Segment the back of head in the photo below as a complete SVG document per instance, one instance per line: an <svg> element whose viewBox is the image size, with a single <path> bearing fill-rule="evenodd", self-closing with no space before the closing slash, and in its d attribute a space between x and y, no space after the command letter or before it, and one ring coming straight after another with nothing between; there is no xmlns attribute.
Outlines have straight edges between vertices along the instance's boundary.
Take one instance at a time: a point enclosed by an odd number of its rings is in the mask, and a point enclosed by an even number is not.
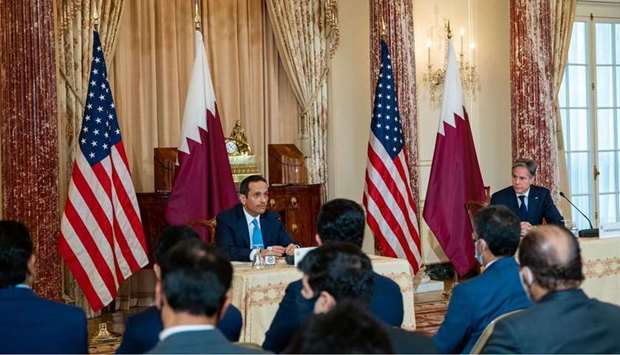
<svg viewBox="0 0 620 355"><path fill-rule="evenodd" d="M33 246L29 231L25 225L20 222L5 220L0 222L0 288L11 287L21 283L24 283L28 274L28 262L32 255Z"/></svg>
<svg viewBox="0 0 620 355"><path fill-rule="evenodd" d="M162 275L162 286L164 297L167 303L174 312L186 312L193 315L213 317L219 314L225 301L227 292L231 285L233 271L231 263L213 247L206 245L198 239L189 239L180 242L171 249L164 257L160 264Z"/></svg>
<svg viewBox="0 0 620 355"><path fill-rule="evenodd" d="M347 243L334 242L322 246L311 251L302 259L298 266L308 279L308 283L316 297L323 291L327 292L338 302L345 299L357 299L361 302L368 304L372 295L373 285L373 272L370 260L357 246Z"/></svg>
<svg viewBox="0 0 620 355"><path fill-rule="evenodd" d="M578 287L584 279L582 269L582 262L578 240L564 227L552 225L545 225L534 228L523 238L519 250L519 261L522 268L528 268L532 273L537 283L549 291Z"/></svg>
<svg viewBox="0 0 620 355"><path fill-rule="evenodd" d="M185 240L192 239L199 239L199 235L188 225L171 225L164 228L160 235L159 239L158 244L155 251L155 260L158 264L163 259L165 254L169 251L178 243Z"/></svg>
<svg viewBox="0 0 620 355"><path fill-rule="evenodd" d="M496 256L510 256L514 255L519 245L520 239L520 219L511 210L504 206L497 206L493 205L481 209L474 217L474 226L477 236L485 241L492 254Z"/></svg>
<svg viewBox="0 0 620 355"><path fill-rule="evenodd" d="M388 336L382 327L365 309L352 302L345 301L336 305L330 312L313 316L293 339L285 353L324 354L332 353L353 354L371 354L394 353Z"/></svg>
<svg viewBox="0 0 620 355"><path fill-rule="evenodd" d="M317 230L322 242L349 242L361 248L362 246L365 224L365 218L364 211L360 205L352 200L344 199L334 199L321 206L317 221Z"/></svg>

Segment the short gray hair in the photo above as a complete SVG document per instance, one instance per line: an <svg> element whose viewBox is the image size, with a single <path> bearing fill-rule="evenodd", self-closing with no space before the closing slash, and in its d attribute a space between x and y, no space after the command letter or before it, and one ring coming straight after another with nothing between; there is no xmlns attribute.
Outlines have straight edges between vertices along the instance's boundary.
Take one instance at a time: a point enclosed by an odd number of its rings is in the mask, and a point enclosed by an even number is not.
<svg viewBox="0 0 620 355"><path fill-rule="evenodd" d="M537 165L535 161L531 159L519 159L514 162L512 166L512 170L513 170L518 167L525 167L529 172L532 177L536 175Z"/></svg>

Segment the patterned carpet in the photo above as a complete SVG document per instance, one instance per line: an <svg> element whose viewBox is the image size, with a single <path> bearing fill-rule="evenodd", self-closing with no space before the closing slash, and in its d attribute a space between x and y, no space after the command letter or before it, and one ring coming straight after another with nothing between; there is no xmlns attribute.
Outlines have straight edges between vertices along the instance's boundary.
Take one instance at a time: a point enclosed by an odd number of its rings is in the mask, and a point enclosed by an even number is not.
<svg viewBox="0 0 620 355"><path fill-rule="evenodd" d="M434 335L437 331L443 320L447 309L447 300L439 300L435 301L415 303L415 308L416 326L417 330L422 332L430 336Z"/></svg>

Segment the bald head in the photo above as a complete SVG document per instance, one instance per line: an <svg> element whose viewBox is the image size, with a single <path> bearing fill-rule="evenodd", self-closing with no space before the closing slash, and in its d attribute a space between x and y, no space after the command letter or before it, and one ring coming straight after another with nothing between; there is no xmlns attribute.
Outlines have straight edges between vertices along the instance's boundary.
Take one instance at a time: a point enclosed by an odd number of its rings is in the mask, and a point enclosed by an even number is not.
<svg viewBox="0 0 620 355"><path fill-rule="evenodd" d="M521 242L519 253L519 261L522 267L530 268L535 279L541 286L550 291L554 290L579 287L584 278L582 271L582 264L579 244L576 238L565 228L553 225L544 225L532 229Z"/></svg>

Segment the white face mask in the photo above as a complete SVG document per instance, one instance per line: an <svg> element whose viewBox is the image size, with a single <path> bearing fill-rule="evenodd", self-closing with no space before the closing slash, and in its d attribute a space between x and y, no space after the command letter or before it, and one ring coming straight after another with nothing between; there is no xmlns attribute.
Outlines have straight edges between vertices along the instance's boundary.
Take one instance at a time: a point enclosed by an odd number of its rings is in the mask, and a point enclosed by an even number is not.
<svg viewBox="0 0 620 355"><path fill-rule="evenodd" d="M480 250L479 243L480 245L480 239L478 239L475 243L474 247L475 251L475 258L481 266L484 266L484 258Z"/></svg>
<svg viewBox="0 0 620 355"><path fill-rule="evenodd" d="M525 293L529 300L533 302L533 300L530 294L529 290L533 281L533 277L532 273L530 269L526 267L523 267L519 273L519 279L522 287ZM524 272L527 276L527 281L524 277Z"/></svg>

